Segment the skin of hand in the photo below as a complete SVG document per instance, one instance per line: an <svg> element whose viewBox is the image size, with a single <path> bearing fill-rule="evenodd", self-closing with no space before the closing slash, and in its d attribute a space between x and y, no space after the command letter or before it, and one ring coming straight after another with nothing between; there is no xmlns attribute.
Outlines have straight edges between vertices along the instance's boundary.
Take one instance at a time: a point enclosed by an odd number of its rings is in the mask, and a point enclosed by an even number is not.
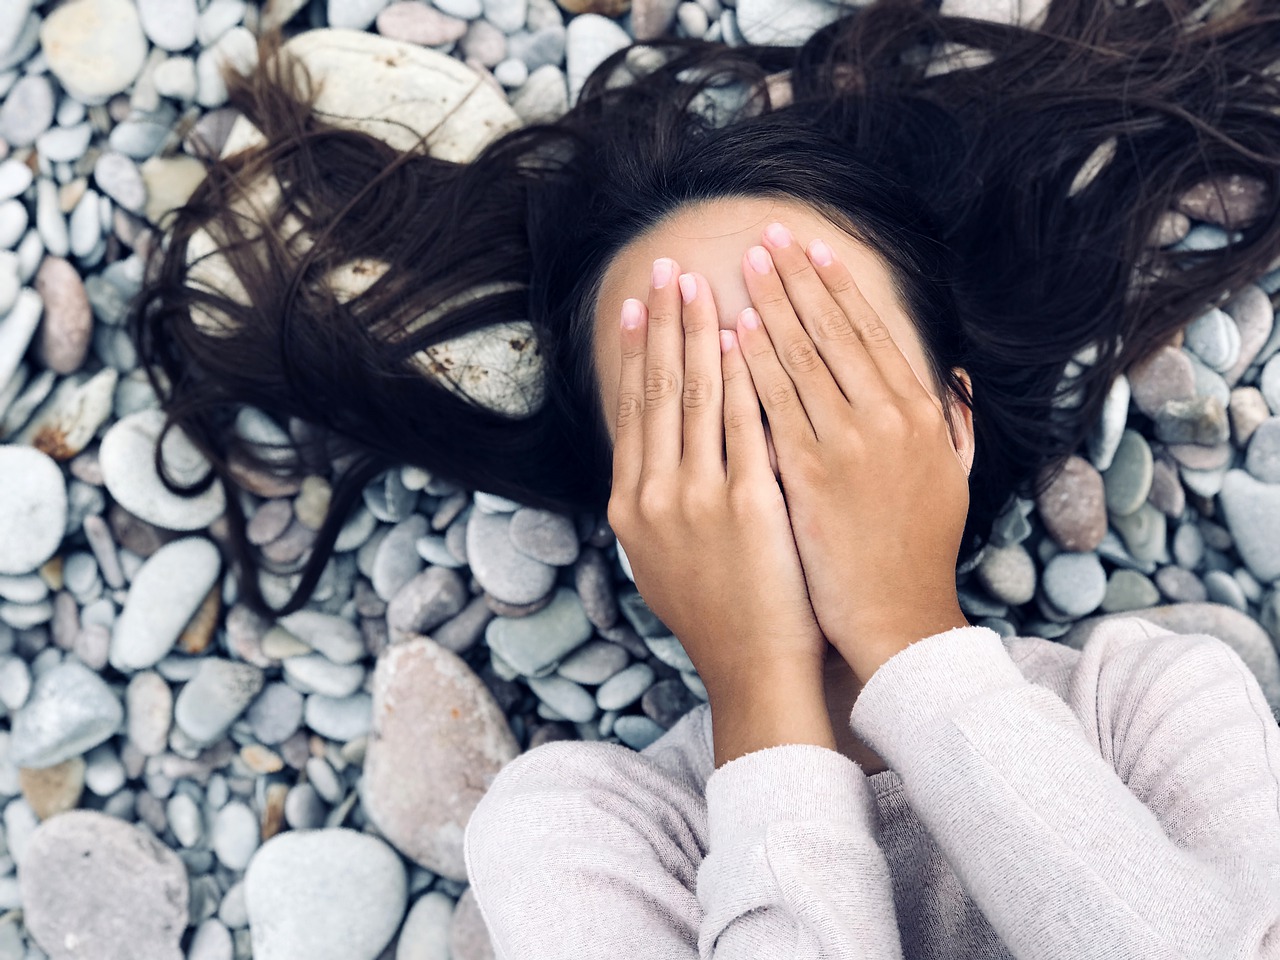
<svg viewBox="0 0 1280 960"><path fill-rule="evenodd" d="M803 250L786 227L777 222L764 229L764 245L749 248L741 264L753 306L738 315L738 332L742 350L771 426L782 486L812 606L822 631L864 685L882 664L911 643L954 627L967 626L955 589L955 567L969 505L967 470L951 441L941 403L915 377L890 332L863 297L852 276L820 238ZM921 508L928 510L928 522L919 521Z"/></svg>
<svg viewBox="0 0 1280 960"><path fill-rule="evenodd" d="M622 306L620 336L621 365L608 521L627 554L638 589L651 609L680 639L706 687L712 712L717 767L753 750L786 743L811 743L836 749L824 691L824 658L827 644L811 606L782 491L770 467L754 380L732 331L721 331L709 284L701 274L681 274L673 259L655 260L647 304L630 297Z"/></svg>

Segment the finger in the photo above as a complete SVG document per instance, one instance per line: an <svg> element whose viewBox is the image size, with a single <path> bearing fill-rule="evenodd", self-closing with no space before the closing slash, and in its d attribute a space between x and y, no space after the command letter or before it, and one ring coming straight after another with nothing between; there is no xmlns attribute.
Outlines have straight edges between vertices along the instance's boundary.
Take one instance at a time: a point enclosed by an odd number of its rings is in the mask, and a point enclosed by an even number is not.
<svg viewBox="0 0 1280 960"><path fill-rule="evenodd" d="M646 343L647 335L645 324L647 309L641 301L633 298L625 301L622 307L620 336L621 366L615 428L612 483L613 491L625 494L634 494L638 486L643 460L643 435Z"/></svg>
<svg viewBox="0 0 1280 960"><path fill-rule="evenodd" d="M859 336L853 321L828 288L811 259L782 224L774 223L764 230L763 240L769 251L778 277L806 332L821 356L829 375L849 404L855 407L878 406L892 394L892 390ZM772 279L764 276L763 283Z"/></svg>
<svg viewBox="0 0 1280 960"><path fill-rule="evenodd" d="M718 335L719 325L718 313L707 280L699 274L689 273L679 276L684 336L683 409L684 426L682 463L708 475L724 477L721 348Z"/></svg>
<svg viewBox="0 0 1280 960"><path fill-rule="evenodd" d="M879 372L881 380L889 389L901 396L914 397L921 393L933 396L919 379L885 323L866 300L849 270L836 256L830 245L820 239L816 239L808 245L807 255L816 273L850 322L867 354ZM856 391L861 380L847 378L850 388ZM855 368L851 374L855 379L859 373ZM863 375L870 378L864 368ZM841 380L842 389L846 384Z"/></svg>
<svg viewBox="0 0 1280 960"><path fill-rule="evenodd" d="M720 332L723 390L723 414L726 472L728 482L748 480L764 473L772 475L760 412L760 402L740 344L734 331L724 329Z"/></svg>
<svg viewBox="0 0 1280 960"><path fill-rule="evenodd" d="M744 255L743 272L748 291L772 342L778 360L793 384L816 435L826 435L839 429L848 413L848 402L802 323L770 254L763 246L752 246ZM749 343L746 348L749 359L754 353Z"/></svg>
<svg viewBox="0 0 1280 960"><path fill-rule="evenodd" d="M681 301L677 281L678 265L668 257L654 260L648 303L647 337L644 384L644 448L642 473L666 474L678 467L682 453L682 376L684 365L684 335L681 323Z"/></svg>

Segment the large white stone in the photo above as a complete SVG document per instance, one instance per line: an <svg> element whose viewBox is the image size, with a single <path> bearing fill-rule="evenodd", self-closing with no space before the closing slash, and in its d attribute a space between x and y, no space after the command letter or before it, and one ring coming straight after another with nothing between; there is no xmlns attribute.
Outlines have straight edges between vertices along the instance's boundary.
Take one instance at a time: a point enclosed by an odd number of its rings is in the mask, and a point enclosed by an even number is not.
<svg viewBox="0 0 1280 960"><path fill-rule="evenodd" d="M217 479L204 492L192 497L171 493L163 484L153 465L154 449L165 419L164 413L156 408L148 408L128 415L111 426L99 446L99 459L107 491L127 510L144 520L166 529L186 531L204 528L223 514L226 505L224 487ZM171 478L178 484L190 484L205 475L210 464L178 426L166 436L161 448L163 461Z"/></svg>
<svg viewBox="0 0 1280 960"><path fill-rule="evenodd" d="M25 574L33 571L52 556L61 542L66 525L68 504L65 480L56 462L43 452L27 446L0 445L0 574Z"/></svg>
<svg viewBox="0 0 1280 960"><path fill-rule="evenodd" d="M130 0L72 0L55 8L46 16L40 29L40 45L51 70L69 94L84 103L99 104L128 88L139 74L147 57L148 45L136 8Z"/></svg>

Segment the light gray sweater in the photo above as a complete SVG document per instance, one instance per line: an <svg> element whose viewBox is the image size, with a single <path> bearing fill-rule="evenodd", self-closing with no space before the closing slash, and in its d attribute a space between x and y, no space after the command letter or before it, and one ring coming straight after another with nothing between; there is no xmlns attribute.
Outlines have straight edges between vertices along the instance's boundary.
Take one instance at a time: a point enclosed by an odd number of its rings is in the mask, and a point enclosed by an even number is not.
<svg viewBox="0 0 1280 960"><path fill-rule="evenodd" d="M1136 616L1104 622L1080 650L1037 637L1004 638L986 627L961 627L921 640L895 655L866 683L851 712L851 729L891 767L870 777L841 753L814 745L784 745L748 753L715 770L709 707L697 707L641 753L604 742L549 742L503 767L469 821L464 839L468 875L499 960L756 960L869 958L1071 960L1280 959L1280 731L1254 676L1231 648L1211 635L1176 635Z"/></svg>

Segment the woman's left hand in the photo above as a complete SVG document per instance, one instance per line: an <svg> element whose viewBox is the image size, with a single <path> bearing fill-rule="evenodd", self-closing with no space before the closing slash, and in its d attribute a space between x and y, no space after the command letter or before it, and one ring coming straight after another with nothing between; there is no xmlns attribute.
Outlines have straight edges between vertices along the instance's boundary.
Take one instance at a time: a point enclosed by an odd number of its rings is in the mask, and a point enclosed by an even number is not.
<svg viewBox="0 0 1280 960"><path fill-rule="evenodd" d="M967 472L952 442L939 400L924 388L890 333L826 243L814 241L807 252L776 224L764 232L767 245L750 248L741 264L754 308L745 309L737 321L738 335L771 428L782 486L813 609L823 632L864 684L881 664L914 641L967 624L958 602L954 572L969 505ZM746 325L754 317L764 320L755 330Z"/></svg>

